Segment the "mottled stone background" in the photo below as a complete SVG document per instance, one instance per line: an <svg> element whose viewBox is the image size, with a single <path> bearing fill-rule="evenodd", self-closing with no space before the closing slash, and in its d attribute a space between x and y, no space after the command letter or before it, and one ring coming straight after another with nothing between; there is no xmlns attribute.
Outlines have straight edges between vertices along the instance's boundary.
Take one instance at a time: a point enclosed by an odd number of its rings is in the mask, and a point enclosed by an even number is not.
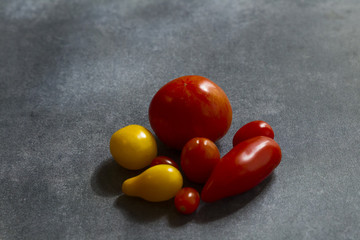
<svg viewBox="0 0 360 240"><path fill-rule="evenodd" d="M360 239L360 146L360 0L226 0L211 1L127 0L92 0L0 0L0 239L291 239ZM138 173L122 169L113 162L108 147L109 139L114 131L129 124L140 124L150 129L147 112L150 100L157 90L168 81L181 76L191 74L206 76L222 87L227 94L233 107L233 123L227 135L217 143L223 155L230 150L232 137L238 128L249 121L260 119L271 123L283 152L282 162L271 177L259 186L247 193L211 204L202 204L195 215L183 216L175 211L172 201L154 204L121 195L121 184L123 180ZM178 153L169 150L160 144L159 154L167 154L178 160Z"/></svg>

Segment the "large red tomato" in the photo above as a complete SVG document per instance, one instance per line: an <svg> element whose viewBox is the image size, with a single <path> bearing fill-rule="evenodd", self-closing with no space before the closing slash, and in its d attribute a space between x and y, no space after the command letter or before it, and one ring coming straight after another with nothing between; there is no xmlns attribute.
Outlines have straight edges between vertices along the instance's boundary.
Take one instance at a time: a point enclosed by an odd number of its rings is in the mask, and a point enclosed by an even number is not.
<svg viewBox="0 0 360 240"><path fill-rule="evenodd" d="M209 139L215 141L223 137L227 132L231 124L232 118L232 109L229 101L223 90L216 84L205 77L192 75L193 76L185 76L172 80L161 88L155 95L150 103L149 112L149 119L152 128L160 140L170 147L181 150L187 141L195 137L204 137Z"/></svg>

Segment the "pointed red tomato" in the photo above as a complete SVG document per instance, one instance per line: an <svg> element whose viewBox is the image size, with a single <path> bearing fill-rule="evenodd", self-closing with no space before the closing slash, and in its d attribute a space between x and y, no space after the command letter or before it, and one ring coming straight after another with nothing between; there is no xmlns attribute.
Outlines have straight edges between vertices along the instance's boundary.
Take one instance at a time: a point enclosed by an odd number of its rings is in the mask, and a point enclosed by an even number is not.
<svg viewBox="0 0 360 240"><path fill-rule="evenodd" d="M213 202L223 198L242 193L254 187L264 180L279 164L281 160L281 151L280 147L273 139L263 136L259 136L244 141L235 146L232 150L225 155L215 167L210 177L203 188L201 195L202 200L206 202Z"/></svg>
<svg viewBox="0 0 360 240"><path fill-rule="evenodd" d="M273 139L274 138L274 134L273 130L269 124L263 121L257 120L248 123L240 128L236 133L234 136L233 141L233 146L235 146L239 143L247 139L249 139L258 136L265 136Z"/></svg>

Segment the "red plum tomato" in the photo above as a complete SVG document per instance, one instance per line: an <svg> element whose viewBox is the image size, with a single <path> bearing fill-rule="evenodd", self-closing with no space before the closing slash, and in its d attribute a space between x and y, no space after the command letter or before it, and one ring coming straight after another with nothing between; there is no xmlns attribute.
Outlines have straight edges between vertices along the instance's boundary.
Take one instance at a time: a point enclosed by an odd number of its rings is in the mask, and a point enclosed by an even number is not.
<svg viewBox="0 0 360 240"><path fill-rule="evenodd" d="M179 169L178 164L172 159L166 156L159 156L155 157L152 161L150 165L150 167L152 167L159 164L167 164L172 166L178 169Z"/></svg>
<svg viewBox="0 0 360 240"><path fill-rule="evenodd" d="M219 163L215 167L211 175L202 190L201 197L204 202L213 202L223 198L243 193L256 186L272 173L275 168L280 164L282 156L280 146L273 139L263 136L257 136L241 142L220 159Z"/></svg>
<svg viewBox="0 0 360 240"><path fill-rule="evenodd" d="M274 137L274 132L271 126L267 123L263 121L257 120L248 123L241 127L235 134L233 138L233 146L235 146L241 142L248 139L258 136L263 136L268 137L273 139Z"/></svg>
<svg viewBox="0 0 360 240"><path fill-rule="evenodd" d="M210 140L206 138L198 138L200 137L192 139L185 144L181 153L181 167L186 177L191 181L197 183L205 183L210 176L215 166L220 160L220 154L218 149L216 145Z"/></svg>
<svg viewBox="0 0 360 240"><path fill-rule="evenodd" d="M199 205L200 201L200 196L197 190L193 188L189 187L185 187L180 190L176 195L174 200L177 211L183 214L190 214L196 211Z"/></svg>
<svg viewBox="0 0 360 240"><path fill-rule="evenodd" d="M149 108L149 120L152 128L159 139L166 145L171 148L181 150L187 141L195 137L205 137L215 141L223 137L227 132L230 127L232 120L232 109L228 98L224 91L216 84L210 80L201 76L192 75L190 76L185 76L172 80L159 89L152 99Z"/></svg>

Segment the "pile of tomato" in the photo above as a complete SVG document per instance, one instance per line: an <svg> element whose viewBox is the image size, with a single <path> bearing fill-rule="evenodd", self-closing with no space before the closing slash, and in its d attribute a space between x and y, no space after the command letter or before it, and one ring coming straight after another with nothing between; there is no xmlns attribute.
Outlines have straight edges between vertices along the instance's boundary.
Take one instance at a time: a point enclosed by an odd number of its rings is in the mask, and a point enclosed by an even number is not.
<svg viewBox="0 0 360 240"><path fill-rule="evenodd" d="M222 157L215 143L226 134L232 123L232 109L228 98L223 90L217 85L205 77L197 76L185 76L170 81L157 91L151 102L149 108L149 119L152 129L160 141L169 147L181 151L180 166L172 159L166 156L158 156L155 137L149 130L139 125L130 125L122 128L113 134L110 140L110 151L116 162L125 168L133 170L148 168L139 175L124 181L122 185L122 192L129 196L140 197L148 201L155 202L166 201L174 198L176 208L180 213L189 214L195 212L201 200L205 202L212 202L250 190L268 177L281 161L281 149L274 139L274 132L269 124L259 120L251 122L241 127L233 137L233 148ZM204 185L200 193L192 187L183 187L183 174L189 181Z"/></svg>

